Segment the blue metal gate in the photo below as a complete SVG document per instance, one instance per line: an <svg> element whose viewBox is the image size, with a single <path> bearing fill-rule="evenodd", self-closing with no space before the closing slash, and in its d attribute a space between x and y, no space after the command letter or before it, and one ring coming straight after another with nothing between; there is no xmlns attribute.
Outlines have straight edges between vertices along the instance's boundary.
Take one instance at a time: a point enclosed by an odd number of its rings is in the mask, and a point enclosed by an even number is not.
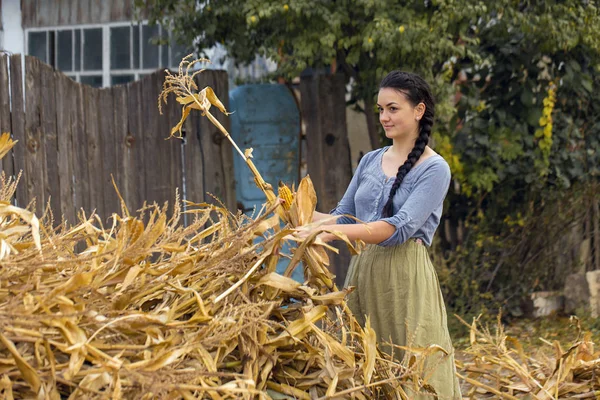
<svg viewBox="0 0 600 400"><path fill-rule="evenodd" d="M253 148L253 161L263 178L277 189L277 185L280 180L287 184L297 186L299 173L299 150L300 116L298 107L291 92L286 86L277 84L251 84L238 87L230 91L229 98L230 109L233 113L231 117L231 135L241 149ZM261 207L266 200L262 191L256 187L253 176L241 157L234 156L234 165L238 206L249 214ZM302 272L298 267L293 275L294 280L303 281ZM278 272L283 272L288 263L282 260L278 266Z"/></svg>

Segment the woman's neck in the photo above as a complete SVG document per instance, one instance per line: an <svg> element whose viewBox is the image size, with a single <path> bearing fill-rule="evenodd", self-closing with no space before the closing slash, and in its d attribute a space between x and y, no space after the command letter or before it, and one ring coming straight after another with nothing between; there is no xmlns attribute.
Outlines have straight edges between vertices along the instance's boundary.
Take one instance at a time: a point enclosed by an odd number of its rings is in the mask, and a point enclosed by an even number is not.
<svg viewBox="0 0 600 400"><path fill-rule="evenodd" d="M414 147L415 146L416 136L406 136L402 138L397 138L393 139L393 143L390 149L389 149L394 156L402 159L406 159Z"/></svg>

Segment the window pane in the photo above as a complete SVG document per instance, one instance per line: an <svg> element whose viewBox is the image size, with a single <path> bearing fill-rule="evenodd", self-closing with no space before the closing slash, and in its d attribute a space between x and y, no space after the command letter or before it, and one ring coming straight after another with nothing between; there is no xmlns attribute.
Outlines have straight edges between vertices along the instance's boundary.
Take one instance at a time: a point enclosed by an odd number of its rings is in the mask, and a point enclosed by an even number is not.
<svg viewBox="0 0 600 400"><path fill-rule="evenodd" d="M133 67L134 69L138 69L140 64L140 29L139 25L135 25L137 26L133 26Z"/></svg>
<svg viewBox="0 0 600 400"><path fill-rule="evenodd" d="M168 31L164 28L160 26L160 46L159 44L160 52L160 58L159 67L163 68L169 66L169 48L168 44L169 40L169 35Z"/></svg>
<svg viewBox="0 0 600 400"><path fill-rule="evenodd" d="M57 44L57 66L59 70L64 71L72 71L73 67L72 65L73 57L73 35L71 30L67 30L63 31L58 31Z"/></svg>
<svg viewBox="0 0 600 400"><path fill-rule="evenodd" d="M168 67L169 65L169 46L167 45L162 45L161 48L161 67Z"/></svg>
<svg viewBox="0 0 600 400"><path fill-rule="evenodd" d="M102 70L102 56L103 52L102 35L102 28L96 28L92 29L86 29L83 31L84 35L83 46L83 62L84 60L83 69L86 70Z"/></svg>
<svg viewBox="0 0 600 400"><path fill-rule="evenodd" d="M47 32L28 32L28 54L36 57L40 59L45 62L47 62Z"/></svg>
<svg viewBox="0 0 600 400"><path fill-rule="evenodd" d="M131 57L130 48L130 26L124 27L115 27L110 29L110 38L111 46L110 50L111 58L111 69L130 69L130 55Z"/></svg>
<svg viewBox="0 0 600 400"><path fill-rule="evenodd" d="M79 29L75 30L75 50L74 54L75 66L74 70L76 71L80 71L81 69L81 31L82 30Z"/></svg>
<svg viewBox="0 0 600 400"><path fill-rule="evenodd" d="M48 31L47 35L48 41L48 59L47 63L52 66L56 68L56 38L55 31Z"/></svg>
<svg viewBox="0 0 600 400"><path fill-rule="evenodd" d="M80 77L80 81L82 84L86 84L92 86L92 87L101 88L103 83L102 75L95 75L93 76L82 76Z"/></svg>
<svg viewBox="0 0 600 400"><path fill-rule="evenodd" d="M152 26L144 25L142 28L142 42L143 60L143 64L142 68L158 68L158 61L159 56L158 51L158 46L151 43L152 38L158 37L158 26Z"/></svg>
<svg viewBox="0 0 600 400"><path fill-rule="evenodd" d="M111 84L113 85L117 85L126 84L130 82L134 81L134 75L113 75L111 78Z"/></svg>

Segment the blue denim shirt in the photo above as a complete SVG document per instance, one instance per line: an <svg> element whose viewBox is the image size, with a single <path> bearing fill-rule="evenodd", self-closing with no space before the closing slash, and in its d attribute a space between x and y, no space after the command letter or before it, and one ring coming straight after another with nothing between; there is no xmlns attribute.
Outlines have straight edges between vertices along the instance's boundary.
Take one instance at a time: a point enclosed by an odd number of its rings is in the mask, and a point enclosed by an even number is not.
<svg viewBox="0 0 600 400"><path fill-rule="evenodd" d="M336 215L349 214L364 222L385 221L394 226L396 230L390 237L379 244L381 246L391 246L401 244L411 238L420 238L427 246L431 246L432 238L440 222L443 206L443 202L448 190L451 176L450 169L444 158L436 154L424 160L419 164L411 169L402 182L393 199L394 216L387 218L381 218L383 208L388 198L395 177L387 177L382 168L382 157L389 146L369 152L363 156L343 197L331 214ZM342 217L336 222L340 224L357 223L349 217Z"/></svg>

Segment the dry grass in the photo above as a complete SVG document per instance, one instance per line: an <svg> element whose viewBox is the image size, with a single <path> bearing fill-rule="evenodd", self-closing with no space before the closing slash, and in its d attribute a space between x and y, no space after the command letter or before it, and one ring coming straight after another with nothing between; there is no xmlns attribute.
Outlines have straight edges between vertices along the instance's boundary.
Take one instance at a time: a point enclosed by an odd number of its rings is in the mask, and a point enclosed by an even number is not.
<svg viewBox="0 0 600 400"><path fill-rule="evenodd" d="M578 332L574 342L565 348L556 340L552 342L539 338L547 348L527 351L517 338L507 334L499 319L494 330L482 326L476 318L470 326L470 347L464 352L467 360L457 363L460 378L467 383L467 392L462 394L470 399L498 398L507 399L588 399L597 398L600 392L600 351L595 351L590 332L583 332L578 319L572 316L572 321Z"/></svg>

